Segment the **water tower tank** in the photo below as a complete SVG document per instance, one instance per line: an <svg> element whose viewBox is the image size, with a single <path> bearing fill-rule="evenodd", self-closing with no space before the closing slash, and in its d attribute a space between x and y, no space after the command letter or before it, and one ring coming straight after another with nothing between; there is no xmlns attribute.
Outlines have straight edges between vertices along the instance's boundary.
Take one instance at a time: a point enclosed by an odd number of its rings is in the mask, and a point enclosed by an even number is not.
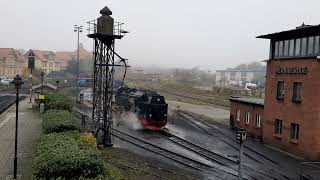
<svg viewBox="0 0 320 180"><path fill-rule="evenodd" d="M114 19L109 15L112 15L112 12L107 6L100 11L100 12L102 15L97 20L97 32L100 33L111 35L113 35L114 25Z"/></svg>

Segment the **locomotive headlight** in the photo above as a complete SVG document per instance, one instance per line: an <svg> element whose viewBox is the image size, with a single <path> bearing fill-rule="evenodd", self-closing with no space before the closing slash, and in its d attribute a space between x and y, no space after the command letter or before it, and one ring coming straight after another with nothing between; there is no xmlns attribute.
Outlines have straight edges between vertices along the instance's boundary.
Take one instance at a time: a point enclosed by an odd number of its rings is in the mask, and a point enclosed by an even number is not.
<svg viewBox="0 0 320 180"><path fill-rule="evenodd" d="M149 117L152 117L152 114L150 114Z"/></svg>
<svg viewBox="0 0 320 180"><path fill-rule="evenodd" d="M165 117L167 117L167 114L164 114Z"/></svg>

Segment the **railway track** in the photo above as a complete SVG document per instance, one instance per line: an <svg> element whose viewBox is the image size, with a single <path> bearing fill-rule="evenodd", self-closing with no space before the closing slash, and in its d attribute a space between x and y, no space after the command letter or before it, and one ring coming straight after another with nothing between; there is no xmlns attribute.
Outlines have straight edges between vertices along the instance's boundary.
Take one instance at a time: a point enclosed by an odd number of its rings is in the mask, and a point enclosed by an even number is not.
<svg viewBox="0 0 320 180"><path fill-rule="evenodd" d="M169 94L174 95L176 96L185 98L194 100L219 107L223 109L224 109L228 108L229 100L227 99L217 97L213 96L207 96L191 93L182 91L165 89L156 89L150 88L152 89L160 92ZM217 100L223 103L216 103L218 102L213 100ZM214 101L207 100L210 99Z"/></svg>
<svg viewBox="0 0 320 180"><path fill-rule="evenodd" d="M0 95L0 114L7 110L8 109L15 103L16 97L15 95ZM20 101L24 99L27 96L20 96L19 99Z"/></svg>
<svg viewBox="0 0 320 180"><path fill-rule="evenodd" d="M226 155L206 148L191 142L187 140L175 135L171 133L166 129L160 132L146 131L150 133L156 134L174 143L204 159L210 162L210 164L197 160L191 158L187 156L182 155L175 152L149 142L143 139L134 136L125 132L113 128L113 136L148 151L172 160L184 166L216 176L218 178L223 178L224 180L225 176L232 179L238 176L238 160L230 157ZM245 165L243 165L244 170L243 174L245 179L287 179L260 169L256 166ZM81 119L81 113L78 113L78 119ZM89 117L87 121L91 122Z"/></svg>
<svg viewBox="0 0 320 180"><path fill-rule="evenodd" d="M239 151L239 147L238 143L232 135L232 137L224 132L210 125L191 113L181 111L180 110L179 115L206 133L215 137L227 144L238 151ZM271 162L273 165L278 166L279 164L278 162L272 159L261 153L250 147L245 145L244 148L244 155L261 165L260 167L264 166L264 170L266 168L266 164L263 162L267 161ZM282 172L276 172L270 169L267 170L271 172L259 170L259 167L250 165L244 165L244 168L248 170L254 171L263 176L274 179L289 179L291 178L284 175L280 173Z"/></svg>
<svg viewBox="0 0 320 180"><path fill-rule="evenodd" d="M173 151L164 148L153 144L124 132L116 129L113 129L113 136L146 150L175 161L175 162L190 168L196 170L204 172L214 176L214 177L219 178L225 179L226 178L233 178L237 177L237 172L228 170L227 168L223 170L223 169L213 164L208 164L191 158L177 153Z"/></svg>

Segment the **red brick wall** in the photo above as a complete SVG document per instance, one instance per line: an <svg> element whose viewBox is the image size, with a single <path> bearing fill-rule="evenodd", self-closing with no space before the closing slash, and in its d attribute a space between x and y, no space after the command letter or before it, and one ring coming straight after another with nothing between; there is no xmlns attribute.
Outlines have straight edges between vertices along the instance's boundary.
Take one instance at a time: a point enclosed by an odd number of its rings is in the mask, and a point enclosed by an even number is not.
<svg viewBox="0 0 320 180"><path fill-rule="evenodd" d="M267 65L267 73L266 90L264 108L263 141L266 143L299 156L312 160L320 160L320 62L315 59L290 59L286 60L282 59L280 60L271 60ZM283 67L308 67L308 73L305 75L283 74L276 74L276 68L280 66ZM302 82L302 91L301 95L302 99L302 103L296 103L292 102L293 88L293 82ZM290 140L290 131L292 122L300 125L299 132L299 140L295 143ZM277 81L285 81L285 96L284 100L276 100L277 90ZM274 137L275 121L277 119L283 120L283 128L281 137Z"/></svg>
<svg viewBox="0 0 320 180"><path fill-rule="evenodd" d="M233 115L235 124L234 122L235 127L239 128L243 128L247 130L248 134L249 135L255 137L262 137L263 121L263 110L264 112L263 106L252 104L235 101L231 100L233 101L230 101L230 115ZM261 127L257 127L256 124L256 114L260 114L261 116ZM249 123L248 125L245 121L245 114L246 112L250 112L250 116ZM236 112L239 108L240 112L240 121L237 121L237 117Z"/></svg>

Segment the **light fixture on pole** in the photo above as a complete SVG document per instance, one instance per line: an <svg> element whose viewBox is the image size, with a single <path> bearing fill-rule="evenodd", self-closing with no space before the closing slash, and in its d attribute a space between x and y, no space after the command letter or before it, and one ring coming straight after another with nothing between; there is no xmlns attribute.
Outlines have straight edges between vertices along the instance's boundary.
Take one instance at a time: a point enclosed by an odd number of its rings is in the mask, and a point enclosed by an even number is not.
<svg viewBox="0 0 320 180"><path fill-rule="evenodd" d="M41 75L41 95L43 92L43 84L44 72L42 71L40 75Z"/></svg>
<svg viewBox="0 0 320 180"><path fill-rule="evenodd" d="M82 33L83 26L81 25L74 25L74 32L77 32L77 58L76 73L76 85L77 83L76 90L76 103L80 102L79 101L78 99L79 93L79 37L80 33Z"/></svg>
<svg viewBox="0 0 320 180"><path fill-rule="evenodd" d="M14 166L14 179L18 178L17 177L17 146L18 130L18 115L19 99L19 89L20 89L22 84L24 84L23 80L22 79L19 75L16 75L16 77L14 79L11 83L15 85L16 89L16 119L15 136L15 143Z"/></svg>
<svg viewBox="0 0 320 180"><path fill-rule="evenodd" d="M30 70L30 104L32 101L32 73L34 68L35 62L35 56L32 50L31 50L28 57L28 67Z"/></svg>

